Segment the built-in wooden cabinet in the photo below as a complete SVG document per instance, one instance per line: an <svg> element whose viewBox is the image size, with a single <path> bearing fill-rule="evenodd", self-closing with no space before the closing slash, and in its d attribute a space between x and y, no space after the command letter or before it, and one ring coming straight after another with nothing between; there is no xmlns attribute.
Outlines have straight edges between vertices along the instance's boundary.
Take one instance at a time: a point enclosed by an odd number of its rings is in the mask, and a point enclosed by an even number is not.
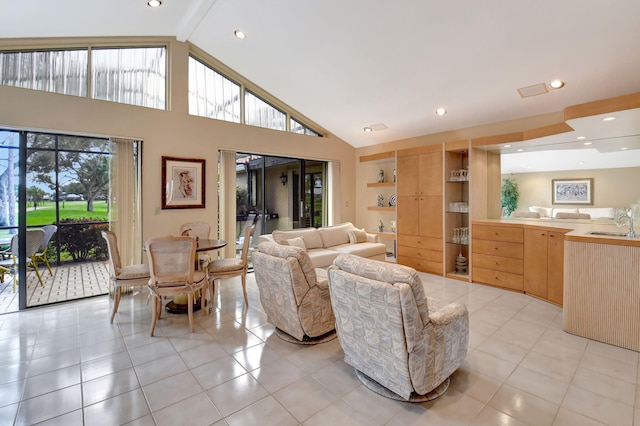
<svg viewBox="0 0 640 426"><path fill-rule="evenodd" d="M564 241L564 234L568 231L558 230L551 230L536 228L524 228L524 292L562 306L563 288Z"/></svg>
<svg viewBox="0 0 640 426"><path fill-rule="evenodd" d="M521 226L503 226L479 224L474 224L473 229L472 247L473 255L472 273L474 282L482 283L523 292L524 286L524 234Z"/></svg>
<svg viewBox="0 0 640 426"><path fill-rule="evenodd" d="M398 239L397 243L398 263L413 267L418 270L438 274L443 274L443 169L442 146L438 145L432 145L419 148L397 151L397 227Z"/></svg>

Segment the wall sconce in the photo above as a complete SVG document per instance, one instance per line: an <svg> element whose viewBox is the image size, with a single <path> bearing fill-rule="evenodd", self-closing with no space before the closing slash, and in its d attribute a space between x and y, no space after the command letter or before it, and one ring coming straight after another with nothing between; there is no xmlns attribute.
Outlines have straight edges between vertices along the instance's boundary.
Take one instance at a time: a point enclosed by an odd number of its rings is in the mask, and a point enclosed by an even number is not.
<svg viewBox="0 0 640 426"><path fill-rule="evenodd" d="M287 176L283 171L280 177L280 181L281 180L283 186L287 184L288 178Z"/></svg>

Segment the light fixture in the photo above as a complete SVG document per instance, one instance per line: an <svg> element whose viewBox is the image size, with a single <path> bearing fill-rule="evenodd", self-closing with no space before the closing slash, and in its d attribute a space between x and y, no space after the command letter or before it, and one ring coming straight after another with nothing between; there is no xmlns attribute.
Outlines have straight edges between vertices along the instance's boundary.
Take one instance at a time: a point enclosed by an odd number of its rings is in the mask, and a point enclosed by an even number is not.
<svg viewBox="0 0 640 426"><path fill-rule="evenodd" d="M516 152L522 152L525 150L521 148L520 148L516 150L518 151Z"/></svg>
<svg viewBox="0 0 640 426"><path fill-rule="evenodd" d="M623 151L629 149L626 147L622 147L621 150Z"/></svg>
<svg viewBox="0 0 640 426"><path fill-rule="evenodd" d="M156 8L158 7L163 3L159 0L149 0L147 3L147 5L153 8Z"/></svg>
<svg viewBox="0 0 640 426"><path fill-rule="evenodd" d="M363 128L363 131L368 133L373 131L374 130L370 127L367 126Z"/></svg>
<svg viewBox="0 0 640 426"><path fill-rule="evenodd" d="M235 37L242 40L246 38L246 34L241 30L235 30L234 33Z"/></svg>
<svg viewBox="0 0 640 426"><path fill-rule="evenodd" d="M562 81L557 79L552 81L548 84L548 86L549 88L554 89L559 89L563 87L564 87L565 83Z"/></svg>
<svg viewBox="0 0 640 426"><path fill-rule="evenodd" d="M585 147L586 146L588 146L592 145L592 142L584 142Z"/></svg>
<svg viewBox="0 0 640 426"><path fill-rule="evenodd" d="M509 144L507 144L502 147L504 148L509 148L512 146Z"/></svg>
<svg viewBox="0 0 640 426"><path fill-rule="evenodd" d="M579 136L575 139L580 140L582 140L586 139L586 136Z"/></svg>
<svg viewBox="0 0 640 426"><path fill-rule="evenodd" d="M287 176L283 171L281 175L280 174L280 179L282 183L283 187L284 186L287 184L288 178Z"/></svg>
<svg viewBox="0 0 640 426"><path fill-rule="evenodd" d="M578 163L579 165L583 165L585 163L583 161L579 161Z"/></svg>
<svg viewBox="0 0 640 426"><path fill-rule="evenodd" d="M439 116L444 116L447 112L446 108L440 107L436 109L435 113Z"/></svg>
<svg viewBox="0 0 640 426"><path fill-rule="evenodd" d="M616 119L616 117L611 116L609 117L603 118L602 121L612 121Z"/></svg>

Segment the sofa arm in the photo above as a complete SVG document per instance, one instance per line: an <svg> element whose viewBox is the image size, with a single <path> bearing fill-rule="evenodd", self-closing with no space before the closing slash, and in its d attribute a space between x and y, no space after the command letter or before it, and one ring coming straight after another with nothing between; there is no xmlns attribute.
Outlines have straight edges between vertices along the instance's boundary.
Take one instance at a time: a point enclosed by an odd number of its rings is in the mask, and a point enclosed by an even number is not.
<svg viewBox="0 0 640 426"><path fill-rule="evenodd" d="M367 242L372 243L378 243L379 241L378 235L369 233L366 233L367 237Z"/></svg>
<svg viewBox="0 0 640 426"><path fill-rule="evenodd" d="M272 235L270 234L259 235L259 243L266 242L276 243Z"/></svg>

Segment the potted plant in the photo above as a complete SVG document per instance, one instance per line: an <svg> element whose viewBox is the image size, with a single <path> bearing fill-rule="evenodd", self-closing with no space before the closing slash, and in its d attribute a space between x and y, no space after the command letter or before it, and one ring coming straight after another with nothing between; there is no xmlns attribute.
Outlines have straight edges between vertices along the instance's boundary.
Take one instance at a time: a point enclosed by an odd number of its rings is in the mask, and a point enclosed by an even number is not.
<svg viewBox="0 0 640 426"><path fill-rule="evenodd" d="M513 177L509 177L504 179L501 189L501 207L504 208L503 216L510 216L512 212L516 210L518 202L519 196L519 192L517 183Z"/></svg>

